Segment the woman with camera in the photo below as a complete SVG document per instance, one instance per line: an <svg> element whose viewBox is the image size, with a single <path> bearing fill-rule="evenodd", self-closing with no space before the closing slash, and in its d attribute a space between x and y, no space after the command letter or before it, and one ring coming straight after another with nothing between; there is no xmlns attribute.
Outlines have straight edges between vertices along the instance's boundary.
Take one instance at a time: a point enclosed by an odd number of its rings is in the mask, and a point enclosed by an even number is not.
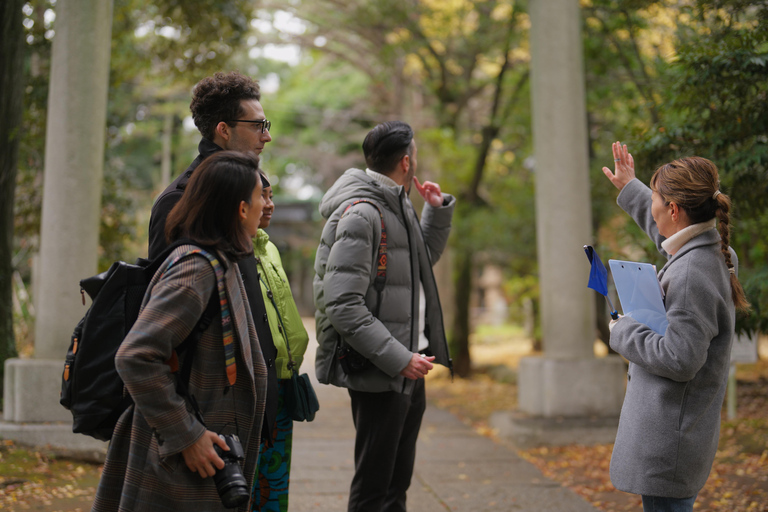
<svg viewBox="0 0 768 512"><path fill-rule="evenodd" d="M246 510L259 452L261 425L265 405L266 371L236 261L252 252L251 240L257 232L264 204L257 156L223 150L207 158L192 175L182 198L169 214L166 225L166 236L169 241L185 240L168 255L148 286L140 315L118 351L114 364L135 404L123 413L115 428L94 504L93 511L139 511L182 510L187 511Z"/></svg>
<svg viewBox="0 0 768 512"><path fill-rule="evenodd" d="M270 225L275 206L272 200L273 190L266 177L262 173L264 208L257 236L254 240L254 254L257 262L269 325L277 352L276 362L278 381L278 407L275 423L270 430L272 437L270 444L263 440L257 476L254 480L251 510L255 512L286 512L288 508L293 422L289 405L288 394L293 370L297 373L304 357L309 338L294 300L278 249L264 230Z"/></svg>
<svg viewBox="0 0 768 512"><path fill-rule="evenodd" d="M615 173L604 166L604 174L619 190L618 203L651 238L667 261L658 274L663 291L668 327L663 335L627 316L611 322L610 346L629 361L627 389L611 461L611 480L618 490L642 495L644 512L691 512L697 495L707 480L717 450L722 406L726 389L736 309L747 310L749 305L737 277L737 258L729 244L729 224L730 198L721 192L717 168L711 161L698 157L682 158L663 165L654 172L648 187L635 178L634 161L626 146L616 142L613 146Z"/></svg>

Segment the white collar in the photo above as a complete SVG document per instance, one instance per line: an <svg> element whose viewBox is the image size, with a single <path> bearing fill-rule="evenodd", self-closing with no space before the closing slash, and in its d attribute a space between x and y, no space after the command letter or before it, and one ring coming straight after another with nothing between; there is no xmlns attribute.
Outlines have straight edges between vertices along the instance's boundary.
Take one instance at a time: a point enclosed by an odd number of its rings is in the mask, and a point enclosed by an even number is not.
<svg viewBox="0 0 768 512"><path fill-rule="evenodd" d="M699 235L707 231L716 227L718 219L714 218L709 221L688 226L673 235L662 242L662 247L668 254L673 255L677 253L687 242Z"/></svg>
<svg viewBox="0 0 768 512"><path fill-rule="evenodd" d="M387 176L367 168L366 167L365 173L370 177L377 181L383 185L391 187L395 187L400 186L396 182Z"/></svg>

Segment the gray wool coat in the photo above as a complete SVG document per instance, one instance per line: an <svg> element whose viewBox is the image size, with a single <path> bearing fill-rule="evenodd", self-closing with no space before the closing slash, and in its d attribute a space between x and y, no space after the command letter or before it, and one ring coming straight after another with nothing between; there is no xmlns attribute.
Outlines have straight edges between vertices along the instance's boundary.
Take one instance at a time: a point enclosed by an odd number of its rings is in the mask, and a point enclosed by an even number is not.
<svg viewBox="0 0 768 512"><path fill-rule="evenodd" d="M195 417L186 401L175 390L175 379L166 361L171 357L173 349L184 341L201 316L217 283L211 264L203 256L188 256L165 272L170 260L193 247L186 244L174 250L150 282L139 317L118 351L115 362L119 373L135 402L119 419L109 446L106 461L92 511L226 511L219 496L212 478L204 478L188 469L180 453L203 435L206 429L222 434L238 434L247 458L241 464L241 469L251 489L258 457L261 427L265 404L267 370L263 360L238 266L219 257L225 269L225 286L231 317L235 347L236 383L225 395L224 390L228 384L224 355L221 316L216 317L198 341L189 382L189 391L197 400L206 426ZM244 504L236 510L249 510Z"/></svg>
<svg viewBox="0 0 768 512"><path fill-rule="evenodd" d="M316 255L314 286L318 346L316 358L316 374L320 382L365 392L397 391L410 394L414 382L399 375L418 348L419 281L423 284L426 298L426 331L430 351L436 358L435 363L451 366L444 329L442 312L432 266L442 254L449 236L453 211L456 201L452 195L444 194L447 205L435 208L426 203L420 222L403 186L389 187L381 184L359 169L348 169L325 195L320 206L320 212L327 220ZM381 219L377 210L370 204L358 203L345 212L348 205L361 198L370 199L378 205L383 215L387 236L387 277L377 318L372 315L378 300L373 284L377 267L376 259L381 233ZM334 355L341 338L374 364L367 369L354 375L345 375Z"/></svg>
<svg viewBox="0 0 768 512"><path fill-rule="evenodd" d="M719 439L721 409L726 389L735 319L728 268L721 252L719 232L712 229L690 240L672 257L660 247L664 237L660 235L651 214L651 190L636 179L623 187L617 202L656 243L659 251L669 260L658 274L665 297L665 305L669 325L663 337L630 317L622 317L611 331L610 346L629 361L628 382L610 468L611 479L617 489L637 494L676 498L688 498L696 495L704 485L711 470ZM732 250L732 262L738 263Z"/></svg>

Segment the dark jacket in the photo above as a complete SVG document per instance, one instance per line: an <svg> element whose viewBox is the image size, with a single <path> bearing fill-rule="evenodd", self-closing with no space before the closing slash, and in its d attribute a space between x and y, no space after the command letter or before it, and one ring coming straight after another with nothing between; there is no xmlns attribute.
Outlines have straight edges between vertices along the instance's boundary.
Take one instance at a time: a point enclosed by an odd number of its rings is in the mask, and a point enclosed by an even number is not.
<svg viewBox="0 0 768 512"><path fill-rule="evenodd" d="M237 262L241 273L264 360L268 369L268 380L266 402L262 438L271 440L270 432L277 414L277 375L275 365L277 353L267 320L265 306L260 287L256 262L253 256L249 256ZM165 239L165 227L167 216L180 199L193 172L205 158L223 149L208 139L202 138L198 146L199 154L192 164L159 195L152 208L149 229L149 259L155 259L168 245Z"/></svg>
<svg viewBox="0 0 768 512"><path fill-rule="evenodd" d="M668 260L658 275L665 297L666 316L669 324L663 336L630 317L622 317L611 331L610 346L629 361L627 389L611 461L611 480L618 490L639 494L676 498L687 498L696 495L704 485L710 472L718 445L721 411L727 384L735 317L728 269L721 251L721 237L714 228L691 239L673 255L666 254L661 245L663 239L651 215L651 190L638 180L633 180L623 188L617 202L656 243L659 250ZM731 260L737 264L734 252Z"/></svg>
<svg viewBox="0 0 768 512"><path fill-rule="evenodd" d="M414 382L399 375L418 348L419 283L423 283L426 299L426 333L431 354L444 366L451 367L437 287L432 267L444 250L450 231L455 198L445 193L446 206L435 208L426 203L420 222L403 186L383 186L360 169L350 169L335 183L322 200L320 212L327 220L315 260L314 296L315 300L318 347L316 359L316 373L319 381L359 391L372 392L394 391L410 393ZM360 198L371 199L381 208L387 234L387 276L378 315L372 315L378 300L373 284L377 266L376 260L381 232L381 220L378 211L372 205L360 203L346 210L348 205ZM367 369L353 375L345 374L334 354L340 337L374 364Z"/></svg>
<svg viewBox="0 0 768 512"><path fill-rule="evenodd" d="M238 434L246 456L240 467L250 489L254 477L258 457L267 373L259 348L251 317L247 312L243 284L236 265L219 256L219 260L225 268L225 285L235 346L236 381L233 388L228 388L221 319L212 322L196 344L189 382L189 392L198 403L205 425L196 418L186 400L176 392L175 378L165 361L171 357L173 349L183 342L202 315L212 293L218 293L213 268L205 258L198 256L185 258L165 272L172 259L193 247L186 245L174 250L152 280L146 292L141 313L116 355L115 366L136 404L123 413L115 428L93 507L94 512L179 510L190 511L225 511L212 478L202 478L188 469L180 452L196 442L207 429L222 434ZM238 510L248 510L244 504Z"/></svg>
<svg viewBox="0 0 768 512"><path fill-rule="evenodd" d="M198 146L199 154L187 169L168 186L158 197L152 206L149 227L149 237L148 258L151 260L157 257L168 245L165 238L165 225L168 214L180 199L192 174L204 159L223 149L208 139L202 138Z"/></svg>

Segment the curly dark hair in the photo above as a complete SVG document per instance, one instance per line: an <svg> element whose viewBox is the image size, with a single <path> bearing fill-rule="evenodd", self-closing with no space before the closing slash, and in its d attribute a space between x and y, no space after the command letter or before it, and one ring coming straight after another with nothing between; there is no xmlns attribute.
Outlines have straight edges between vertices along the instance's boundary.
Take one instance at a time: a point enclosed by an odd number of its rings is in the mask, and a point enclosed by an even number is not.
<svg viewBox="0 0 768 512"><path fill-rule="evenodd" d="M219 72L202 80L194 87L190 108L195 124L204 138L213 140L215 129L219 122L236 119L242 115L241 100L255 100L260 101L260 89L257 81L236 71L227 73Z"/></svg>

